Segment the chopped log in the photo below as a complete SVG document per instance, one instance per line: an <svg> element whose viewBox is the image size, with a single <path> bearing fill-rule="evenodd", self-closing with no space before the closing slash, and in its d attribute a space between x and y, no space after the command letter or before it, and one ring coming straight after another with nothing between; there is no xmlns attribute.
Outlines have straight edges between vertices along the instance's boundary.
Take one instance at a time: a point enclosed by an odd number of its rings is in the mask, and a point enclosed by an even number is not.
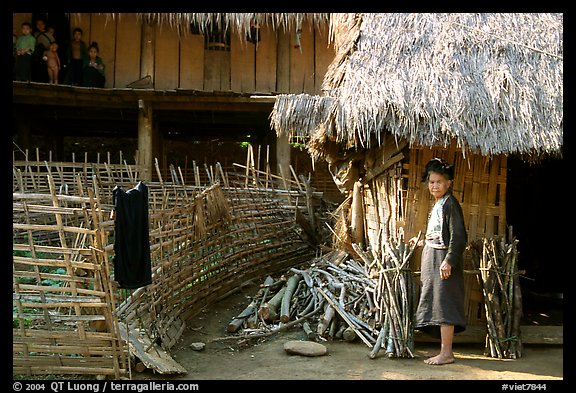
<svg viewBox="0 0 576 393"><path fill-rule="evenodd" d="M359 244L361 249L365 243L364 236L365 236L364 229L365 222L364 221L364 214L363 189L363 185L360 181L356 181L354 185L351 209L351 221L351 233L353 242Z"/></svg>
<svg viewBox="0 0 576 393"><path fill-rule="evenodd" d="M281 304L280 315L280 321L284 323L288 322L290 319L290 306L292 298L298 284L302 277L302 276L298 274L294 274L288 279L286 289L282 298Z"/></svg>
<svg viewBox="0 0 576 393"><path fill-rule="evenodd" d="M309 340L314 341L317 339L317 335L312 329L310 326L309 322L307 320L303 322L303 329L306 334L306 336L308 339Z"/></svg>
<svg viewBox="0 0 576 393"><path fill-rule="evenodd" d="M277 310L282 300L284 293L286 289L286 285L284 285L268 302L264 302L260 307L258 311L258 314L260 318L267 322L272 322L276 320L278 316Z"/></svg>
<svg viewBox="0 0 576 393"><path fill-rule="evenodd" d="M372 348L372 343L363 335L359 331L349 317L347 313L338 306L335 301L328 296L321 288L317 288L320 293L328 302L339 314L354 332L359 336L366 345Z"/></svg>
<svg viewBox="0 0 576 393"><path fill-rule="evenodd" d="M137 362L135 366L134 365L134 370L139 373L140 373L144 372L147 368L145 364L142 362Z"/></svg>
<svg viewBox="0 0 576 393"><path fill-rule="evenodd" d="M236 332L244 323L248 319L256 314L258 308L259 298L263 296L268 289L265 285L264 287L261 287L257 294L246 308L228 324L227 331L231 333ZM274 280L269 276L265 281L265 283L272 284Z"/></svg>
<svg viewBox="0 0 576 393"><path fill-rule="evenodd" d="M237 331L243 324L245 320L244 318L234 318L228 325L227 330L229 333L233 333Z"/></svg>
<svg viewBox="0 0 576 393"><path fill-rule="evenodd" d="M271 330L265 332L246 335L240 336L231 336L216 338L210 341L220 341L232 339L237 339L241 338L248 339L253 339L271 336L276 333L281 331L286 330L297 324L302 322L316 314L323 308L319 307L314 310L303 316L298 319L289 322Z"/></svg>
<svg viewBox="0 0 576 393"><path fill-rule="evenodd" d="M369 355L370 359L375 359L379 351L382 347L382 341L385 339L386 329L385 327L382 327L378 336L375 344L372 350Z"/></svg>
<svg viewBox="0 0 576 393"><path fill-rule="evenodd" d="M324 313L320 322L317 327L317 331L318 335L322 336L330 324L335 314L335 310L330 304L326 304L325 312Z"/></svg>
<svg viewBox="0 0 576 393"><path fill-rule="evenodd" d="M344 330L342 334L343 339L348 342L353 342L356 338L357 336L354 330L349 326L344 329Z"/></svg>

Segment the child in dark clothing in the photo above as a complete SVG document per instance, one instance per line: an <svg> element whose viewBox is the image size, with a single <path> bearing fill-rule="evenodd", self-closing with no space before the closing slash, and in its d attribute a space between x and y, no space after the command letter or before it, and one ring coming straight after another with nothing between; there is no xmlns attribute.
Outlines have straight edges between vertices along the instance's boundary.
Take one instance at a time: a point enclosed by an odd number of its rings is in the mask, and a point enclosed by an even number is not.
<svg viewBox="0 0 576 393"><path fill-rule="evenodd" d="M65 82L66 84L77 85L82 85L82 71L84 63L88 60L88 51L86 43L82 39L83 32L81 28L77 27L73 31L73 39L70 43L67 51L68 65L68 69Z"/></svg>
<svg viewBox="0 0 576 393"><path fill-rule="evenodd" d="M17 38L15 48L14 80L21 81L31 81L31 69L32 57L36 44L36 40L32 33L32 28L30 22L24 22L22 25L22 35Z"/></svg>
<svg viewBox="0 0 576 393"><path fill-rule="evenodd" d="M103 61L98 54L99 54L99 50L97 42L92 42L88 50L89 57L85 62L83 67L82 82L82 86L89 87L98 87L103 88L105 84L105 67Z"/></svg>

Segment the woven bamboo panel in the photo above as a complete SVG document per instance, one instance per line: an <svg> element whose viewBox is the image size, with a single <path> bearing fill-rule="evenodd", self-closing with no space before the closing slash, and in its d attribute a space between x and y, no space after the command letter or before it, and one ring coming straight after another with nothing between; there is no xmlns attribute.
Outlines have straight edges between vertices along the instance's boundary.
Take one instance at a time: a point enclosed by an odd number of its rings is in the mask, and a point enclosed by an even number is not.
<svg viewBox="0 0 576 393"><path fill-rule="evenodd" d="M98 224L102 219L98 210L98 199L91 189L79 188L76 195L60 194L52 175L47 174L43 182L48 185L49 193L27 192L13 192L13 374L100 374L118 377L126 373L126 357L125 348L119 338L117 320L114 314L114 304L109 277L108 259L103 247L102 231ZM23 186L19 191L26 191Z"/></svg>

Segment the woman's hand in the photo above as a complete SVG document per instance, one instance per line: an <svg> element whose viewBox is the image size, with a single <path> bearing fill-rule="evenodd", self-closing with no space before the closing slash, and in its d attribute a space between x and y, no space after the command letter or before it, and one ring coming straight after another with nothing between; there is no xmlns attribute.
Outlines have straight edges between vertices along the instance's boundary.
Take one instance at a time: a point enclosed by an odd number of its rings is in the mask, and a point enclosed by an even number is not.
<svg viewBox="0 0 576 393"><path fill-rule="evenodd" d="M445 280L449 278L451 274L451 270L452 268L450 264L445 260L441 263L440 268L440 276L442 280Z"/></svg>

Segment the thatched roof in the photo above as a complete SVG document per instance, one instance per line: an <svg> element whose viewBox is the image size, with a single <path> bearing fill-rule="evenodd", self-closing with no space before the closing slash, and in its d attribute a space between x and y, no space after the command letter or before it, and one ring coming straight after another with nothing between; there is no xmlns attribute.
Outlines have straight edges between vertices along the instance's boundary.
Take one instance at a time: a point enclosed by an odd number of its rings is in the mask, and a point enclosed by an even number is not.
<svg viewBox="0 0 576 393"><path fill-rule="evenodd" d="M503 14L364 13L360 14L338 14L331 17L330 28L337 54L324 79L322 96L302 95L278 95L271 117L271 124L278 134L309 136L316 140L326 139L350 146L369 147L380 140L383 130L406 140L412 145L446 146L455 140L463 150L488 155L507 153L538 155L545 153L559 154L563 143L563 14ZM310 151L317 156L322 152Z"/></svg>
<svg viewBox="0 0 576 393"><path fill-rule="evenodd" d="M283 28L282 29L300 28L305 21L310 22L313 27L328 24L330 13L137 13L138 18L142 21L153 22L157 23L162 26L167 25L177 29L180 33L185 34L190 33L190 26L194 26L199 29L200 33L210 32L214 27L223 30L229 29L243 37L250 33L250 27L253 25L270 25L274 30ZM122 13L109 13L108 15L113 18L121 18Z"/></svg>

